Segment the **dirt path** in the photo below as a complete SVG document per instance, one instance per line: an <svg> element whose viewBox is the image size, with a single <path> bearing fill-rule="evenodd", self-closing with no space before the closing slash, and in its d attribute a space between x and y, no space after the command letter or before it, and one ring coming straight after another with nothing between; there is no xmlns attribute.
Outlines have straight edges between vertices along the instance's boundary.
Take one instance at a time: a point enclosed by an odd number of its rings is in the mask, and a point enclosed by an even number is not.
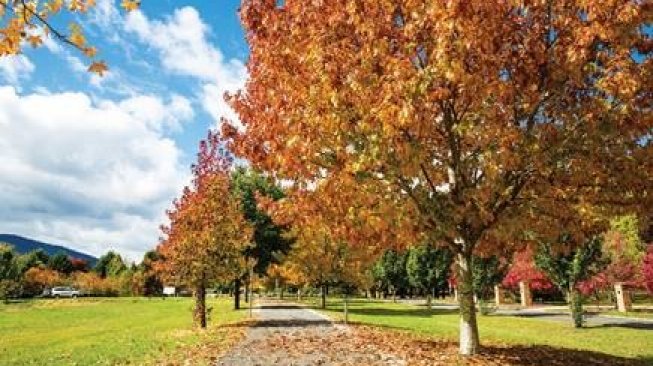
<svg viewBox="0 0 653 366"><path fill-rule="evenodd" d="M355 330L346 326L334 324L326 317L314 311L290 304L274 303L264 303L253 309L257 322L249 328L245 339L219 360L217 365L261 365L290 365L297 366L320 365L406 365L403 360L393 355L384 354L373 346L361 342L354 334Z"/></svg>

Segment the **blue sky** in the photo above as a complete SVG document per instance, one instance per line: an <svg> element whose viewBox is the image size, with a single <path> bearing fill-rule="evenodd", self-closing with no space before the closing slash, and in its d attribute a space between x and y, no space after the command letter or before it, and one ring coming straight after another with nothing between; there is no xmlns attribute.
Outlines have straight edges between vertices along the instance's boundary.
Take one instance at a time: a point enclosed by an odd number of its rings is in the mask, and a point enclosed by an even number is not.
<svg viewBox="0 0 653 366"><path fill-rule="evenodd" d="M245 66L248 51L237 13L239 0L196 0L192 1L144 0L140 11L126 14L119 9L117 0L98 0L96 8L88 15L77 19L82 25L89 41L100 50L99 58L107 62L111 71L102 79L86 72L88 60L74 50L49 39L39 50L26 48L24 54L0 60L0 181L0 232L17 234L61 244L96 255L113 248L136 261L144 251L156 246L165 210L187 181L198 141L205 135L208 128L216 126L221 116L237 118L221 98L225 91L234 91L242 86L247 77ZM68 19L60 19L63 27Z"/></svg>

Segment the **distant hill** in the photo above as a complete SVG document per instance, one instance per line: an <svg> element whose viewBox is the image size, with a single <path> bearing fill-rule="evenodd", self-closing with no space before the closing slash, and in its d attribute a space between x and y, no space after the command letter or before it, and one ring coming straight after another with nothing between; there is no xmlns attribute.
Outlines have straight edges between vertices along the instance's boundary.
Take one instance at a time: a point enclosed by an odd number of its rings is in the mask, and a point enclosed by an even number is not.
<svg viewBox="0 0 653 366"><path fill-rule="evenodd" d="M94 265L97 260L97 258L90 255L73 250L62 246L50 244L11 234L0 234L0 243L6 243L12 245L18 253L23 254L34 250L41 249L49 255L53 255L62 252L66 253L68 256L85 260L89 263L90 266Z"/></svg>

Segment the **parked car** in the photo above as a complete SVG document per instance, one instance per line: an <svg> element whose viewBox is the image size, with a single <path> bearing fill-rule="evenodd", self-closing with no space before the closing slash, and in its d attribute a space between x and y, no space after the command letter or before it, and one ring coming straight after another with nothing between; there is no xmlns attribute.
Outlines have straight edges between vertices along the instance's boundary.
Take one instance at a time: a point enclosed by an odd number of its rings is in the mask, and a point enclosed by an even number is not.
<svg viewBox="0 0 653 366"><path fill-rule="evenodd" d="M75 289L71 287L55 287L51 289L50 294L51 297L59 298L60 297L66 297L75 298L81 295L80 291Z"/></svg>

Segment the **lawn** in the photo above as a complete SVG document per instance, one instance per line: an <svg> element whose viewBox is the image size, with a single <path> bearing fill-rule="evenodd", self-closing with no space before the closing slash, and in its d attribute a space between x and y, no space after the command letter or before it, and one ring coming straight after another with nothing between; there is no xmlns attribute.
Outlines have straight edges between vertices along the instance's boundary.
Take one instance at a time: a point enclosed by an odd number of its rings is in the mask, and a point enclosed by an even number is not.
<svg viewBox="0 0 653 366"><path fill-rule="evenodd" d="M212 307L212 328L207 332L193 331L191 314L192 302L190 298L149 299L143 298L114 298L96 299L83 299L36 300L19 303L0 305L0 365L77 365L98 364L102 365L154 363L162 359L175 359L175 354L206 342L210 333L212 342L226 343L235 332L219 329L218 325L236 322L247 316L244 311L233 311L229 299L210 299L208 305Z"/></svg>
<svg viewBox="0 0 653 366"><path fill-rule="evenodd" d="M544 345L558 348L591 351L622 357L642 360L653 363L653 330L634 329L618 327L590 327L582 329L575 329L568 323L503 316L479 316L479 328L482 342L497 344L524 345ZM409 305L360 300L350 303L349 321L404 330L434 338L456 340L458 336L459 317L457 311L435 310L430 314L425 308ZM331 299L325 312L329 315L338 319L342 319L342 301Z"/></svg>

